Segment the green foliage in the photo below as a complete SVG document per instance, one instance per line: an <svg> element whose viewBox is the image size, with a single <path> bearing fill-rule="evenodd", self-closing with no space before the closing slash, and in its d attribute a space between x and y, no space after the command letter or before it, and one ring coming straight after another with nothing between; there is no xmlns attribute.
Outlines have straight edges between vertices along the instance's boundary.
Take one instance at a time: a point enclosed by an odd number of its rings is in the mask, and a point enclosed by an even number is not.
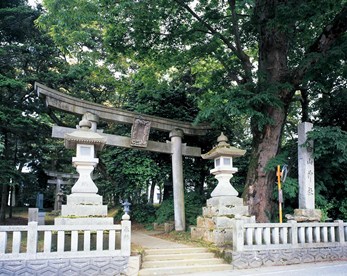
<svg viewBox="0 0 347 276"><path fill-rule="evenodd" d="M198 216L202 214L202 208L203 204L200 196L193 192L187 192L185 195L185 213L186 225L196 225L196 220ZM156 212L156 218L155 222L160 224L171 221L174 221L174 206L173 199L167 199L169 200L164 200Z"/></svg>
<svg viewBox="0 0 347 276"><path fill-rule="evenodd" d="M317 204L327 211L328 216L334 219L346 219L344 211L340 209L341 205L345 199L345 193L347 189L347 132L338 127L315 127L313 131L309 133L309 137L314 140L314 146L316 191L321 195L316 200ZM326 206L330 206L330 208L323 208Z"/></svg>
<svg viewBox="0 0 347 276"><path fill-rule="evenodd" d="M163 201L160 206L156 212L156 218L155 222L159 223L160 224L171 221L174 221L174 205L173 200L172 198Z"/></svg>
<svg viewBox="0 0 347 276"><path fill-rule="evenodd" d="M341 213L342 214L341 219L345 221L347 220L347 199L343 199L342 202L339 203L339 210Z"/></svg>
<svg viewBox="0 0 347 276"><path fill-rule="evenodd" d="M205 203L205 201L203 202L200 196L195 193L191 192L189 192L185 194L185 208L186 224L187 226L192 225L196 225L196 220L198 216L202 214L202 208Z"/></svg>
<svg viewBox="0 0 347 276"><path fill-rule="evenodd" d="M156 217L155 216L157 208L154 206L145 202L141 203L136 204L130 208L131 210L129 215L130 215L132 221L137 223L144 224L150 224L154 222ZM124 211L119 211L114 217L116 221L121 221L122 216L124 215Z"/></svg>
<svg viewBox="0 0 347 276"><path fill-rule="evenodd" d="M152 223L155 221L156 207L150 204L145 204L141 205L135 205L131 213L131 216L133 220L139 223L143 223L147 224Z"/></svg>
<svg viewBox="0 0 347 276"><path fill-rule="evenodd" d="M314 140L314 155L315 159L317 159L325 157L330 156L330 161L332 166L336 167L342 164L347 162L347 131L343 131L338 127L315 127L313 131L309 133L309 138Z"/></svg>
<svg viewBox="0 0 347 276"><path fill-rule="evenodd" d="M58 78L59 72L67 63L54 46L50 38L35 28L34 21L39 16L40 11L27 5L25 1L4 1L0 7L0 15L2 19L0 23L0 76L0 132L1 140L0 161L1 165L0 172L1 186L10 185L20 193L17 198L21 199L18 204L35 202L35 192L46 190L46 179L41 174L43 164L49 160L48 139L45 137L50 137L50 126L52 122L47 120L47 115L40 116L45 109L44 104L39 101L36 94L33 90L34 81L43 81L52 82ZM0 221L5 218L4 214L7 203L7 194L3 192L0 214ZM21 172L24 167L29 167L31 171L25 174Z"/></svg>

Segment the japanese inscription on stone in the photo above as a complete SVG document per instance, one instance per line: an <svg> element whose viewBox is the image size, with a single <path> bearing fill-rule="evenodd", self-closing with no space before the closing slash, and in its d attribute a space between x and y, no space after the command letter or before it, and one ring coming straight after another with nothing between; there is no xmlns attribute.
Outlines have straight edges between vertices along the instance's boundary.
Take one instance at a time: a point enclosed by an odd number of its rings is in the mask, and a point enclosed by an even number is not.
<svg viewBox="0 0 347 276"><path fill-rule="evenodd" d="M312 130L313 125L307 122L303 122L298 127L298 162L299 184L299 209L315 209L314 184L314 160L312 155L313 151L313 141L307 141L307 133Z"/></svg>
<svg viewBox="0 0 347 276"><path fill-rule="evenodd" d="M136 147L143 147L143 148L147 147L148 140L150 129L151 122L149 121L144 120L140 118L136 118L134 121L131 132L131 138L130 145Z"/></svg>

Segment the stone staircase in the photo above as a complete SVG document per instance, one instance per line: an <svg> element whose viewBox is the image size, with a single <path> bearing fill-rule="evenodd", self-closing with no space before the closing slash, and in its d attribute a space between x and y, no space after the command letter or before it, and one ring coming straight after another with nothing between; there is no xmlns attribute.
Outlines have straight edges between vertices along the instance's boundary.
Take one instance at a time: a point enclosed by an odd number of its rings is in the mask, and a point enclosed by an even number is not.
<svg viewBox="0 0 347 276"><path fill-rule="evenodd" d="M224 263L223 259L215 258L213 253L208 252L207 248L185 248L152 249L145 250L145 254L143 257L142 265L138 275L140 276L157 275L175 275L199 272L231 270L232 266Z"/></svg>

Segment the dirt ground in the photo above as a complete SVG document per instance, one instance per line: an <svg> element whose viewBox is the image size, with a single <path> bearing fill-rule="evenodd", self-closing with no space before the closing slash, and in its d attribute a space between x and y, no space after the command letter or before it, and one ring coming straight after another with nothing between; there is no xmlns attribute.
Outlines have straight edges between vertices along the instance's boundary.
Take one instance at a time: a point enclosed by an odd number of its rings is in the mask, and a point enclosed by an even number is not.
<svg viewBox="0 0 347 276"><path fill-rule="evenodd" d="M28 223L28 219L26 218L13 216L12 218L7 218L6 221L6 225L27 225Z"/></svg>

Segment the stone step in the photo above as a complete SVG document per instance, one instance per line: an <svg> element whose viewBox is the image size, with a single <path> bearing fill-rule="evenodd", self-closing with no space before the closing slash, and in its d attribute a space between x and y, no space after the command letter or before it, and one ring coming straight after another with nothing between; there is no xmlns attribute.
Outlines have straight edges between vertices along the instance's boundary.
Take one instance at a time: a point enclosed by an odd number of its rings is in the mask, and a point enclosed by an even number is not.
<svg viewBox="0 0 347 276"><path fill-rule="evenodd" d="M182 247L180 248L175 248L157 249L146 249L145 251L146 255L154 255L173 254L179 254L198 253L204 253L209 251L205 248L201 247Z"/></svg>
<svg viewBox="0 0 347 276"><path fill-rule="evenodd" d="M222 264L224 263L223 259L213 258L209 258L207 259L183 259L175 260L155 261L146 261L142 264L142 268L151 268L166 267L187 266L197 266L209 264L209 265Z"/></svg>
<svg viewBox="0 0 347 276"><path fill-rule="evenodd" d="M144 262L148 261L169 260L191 259L200 259L214 258L214 255L215 254L206 252L207 253L190 253L184 254L186 253L178 254L170 254L150 255L145 255L143 259Z"/></svg>
<svg viewBox="0 0 347 276"><path fill-rule="evenodd" d="M166 275L176 275L189 273L200 272L217 271L232 270L232 266L227 264L217 264L213 265L209 265L187 266L168 267L158 268L145 268L140 270L138 275L141 276L151 276L155 275L159 276Z"/></svg>

